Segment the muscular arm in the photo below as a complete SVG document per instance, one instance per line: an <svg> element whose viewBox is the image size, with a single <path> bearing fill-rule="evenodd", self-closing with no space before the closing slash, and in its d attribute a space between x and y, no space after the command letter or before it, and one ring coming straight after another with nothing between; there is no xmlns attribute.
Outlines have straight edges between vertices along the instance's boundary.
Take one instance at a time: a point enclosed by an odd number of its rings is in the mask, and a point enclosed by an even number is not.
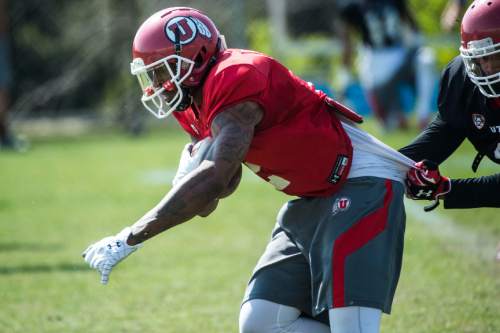
<svg viewBox="0 0 500 333"><path fill-rule="evenodd" d="M165 197L151 210L132 226L132 233L126 243L133 245L142 242L174 226L187 221L199 214L203 214L212 202L225 195L225 190L241 170L241 163L245 158L254 134L254 128L261 120L263 113L259 106L252 102L246 102L231 107L218 114L213 121L211 127L214 144L214 161L205 160L182 180L180 184L167 193Z"/></svg>

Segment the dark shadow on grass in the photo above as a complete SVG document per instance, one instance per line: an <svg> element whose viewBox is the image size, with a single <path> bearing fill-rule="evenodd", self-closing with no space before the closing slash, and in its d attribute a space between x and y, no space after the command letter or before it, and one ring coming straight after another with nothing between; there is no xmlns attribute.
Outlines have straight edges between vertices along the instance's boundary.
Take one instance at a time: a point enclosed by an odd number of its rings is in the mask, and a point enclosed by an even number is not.
<svg viewBox="0 0 500 333"><path fill-rule="evenodd" d="M11 202L7 200L3 199L0 199L0 211L5 210L6 210L12 206Z"/></svg>
<svg viewBox="0 0 500 333"><path fill-rule="evenodd" d="M32 243L23 243L15 242L17 243L11 242L13 243L0 243L0 252L13 252L20 251L43 252L52 252L60 250L62 246L54 243L48 244Z"/></svg>
<svg viewBox="0 0 500 333"><path fill-rule="evenodd" d="M61 264L47 265L26 265L7 267L0 267L0 275L26 274L46 273L61 272L65 272L70 273L74 272L89 271L88 265L84 264L62 263Z"/></svg>

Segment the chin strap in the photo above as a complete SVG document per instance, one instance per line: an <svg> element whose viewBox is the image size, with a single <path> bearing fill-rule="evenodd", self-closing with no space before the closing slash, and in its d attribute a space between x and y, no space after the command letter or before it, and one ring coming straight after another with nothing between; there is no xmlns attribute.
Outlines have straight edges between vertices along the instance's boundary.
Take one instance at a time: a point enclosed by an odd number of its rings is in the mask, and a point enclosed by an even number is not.
<svg viewBox="0 0 500 333"><path fill-rule="evenodd" d="M182 91L183 97L181 101L177 107L176 107L175 111L180 111L180 112L184 111L192 105L193 99L192 95L189 88L181 87Z"/></svg>
<svg viewBox="0 0 500 333"><path fill-rule="evenodd" d="M216 62L220 53L226 49L225 41L219 37L214 55L210 59L206 69L200 81L199 86L202 86L208 74L213 66ZM181 87L183 95L183 98L181 102L177 107L175 111L184 111L193 104L193 98L189 88ZM175 30L176 34L176 40L177 38L178 28ZM179 53L180 51L180 43L179 45ZM177 44L176 49L177 51Z"/></svg>

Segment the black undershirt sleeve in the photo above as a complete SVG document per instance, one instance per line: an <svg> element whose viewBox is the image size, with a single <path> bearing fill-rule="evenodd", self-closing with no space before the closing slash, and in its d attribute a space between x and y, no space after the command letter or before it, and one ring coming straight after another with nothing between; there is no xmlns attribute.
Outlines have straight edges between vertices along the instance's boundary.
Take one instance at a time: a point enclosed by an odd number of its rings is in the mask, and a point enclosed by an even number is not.
<svg viewBox="0 0 500 333"><path fill-rule="evenodd" d="M439 113L434 120L427 127L413 142L399 150L401 153L417 162L426 159L433 161L440 164L450 156L460 145L464 141L465 137L462 131L456 129L451 126L441 118Z"/></svg>
<svg viewBox="0 0 500 333"><path fill-rule="evenodd" d="M409 145L400 149L401 153L414 160L419 161L423 159L428 159L440 164L445 160L458 148L465 138L461 131L451 127L449 124L442 120L439 113L435 120ZM451 191L444 197L444 207L452 209L463 208L496 207L500 207L500 174L493 174L495 175L464 179L451 179Z"/></svg>
<svg viewBox="0 0 500 333"><path fill-rule="evenodd" d="M500 174L494 174L494 175L465 179L455 179L451 180L451 191L446 196L444 202L444 208L468 208L491 207L500 207Z"/></svg>

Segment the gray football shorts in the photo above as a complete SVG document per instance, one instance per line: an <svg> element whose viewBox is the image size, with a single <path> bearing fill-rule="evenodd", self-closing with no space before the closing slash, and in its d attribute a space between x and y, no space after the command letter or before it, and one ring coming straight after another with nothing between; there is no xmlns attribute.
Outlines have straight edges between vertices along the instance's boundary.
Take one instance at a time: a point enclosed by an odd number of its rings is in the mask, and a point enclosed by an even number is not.
<svg viewBox="0 0 500 333"><path fill-rule="evenodd" d="M253 299L263 299L300 309L304 314L314 317L321 316L322 321L327 320L326 310L337 307L358 306L377 308L389 314L401 270L405 225L405 215L403 199L404 187L399 182L373 177L361 177L348 180L339 192L328 198L301 198L287 202L280 211L271 240L256 267L246 290L243 302Z"/></svg>

